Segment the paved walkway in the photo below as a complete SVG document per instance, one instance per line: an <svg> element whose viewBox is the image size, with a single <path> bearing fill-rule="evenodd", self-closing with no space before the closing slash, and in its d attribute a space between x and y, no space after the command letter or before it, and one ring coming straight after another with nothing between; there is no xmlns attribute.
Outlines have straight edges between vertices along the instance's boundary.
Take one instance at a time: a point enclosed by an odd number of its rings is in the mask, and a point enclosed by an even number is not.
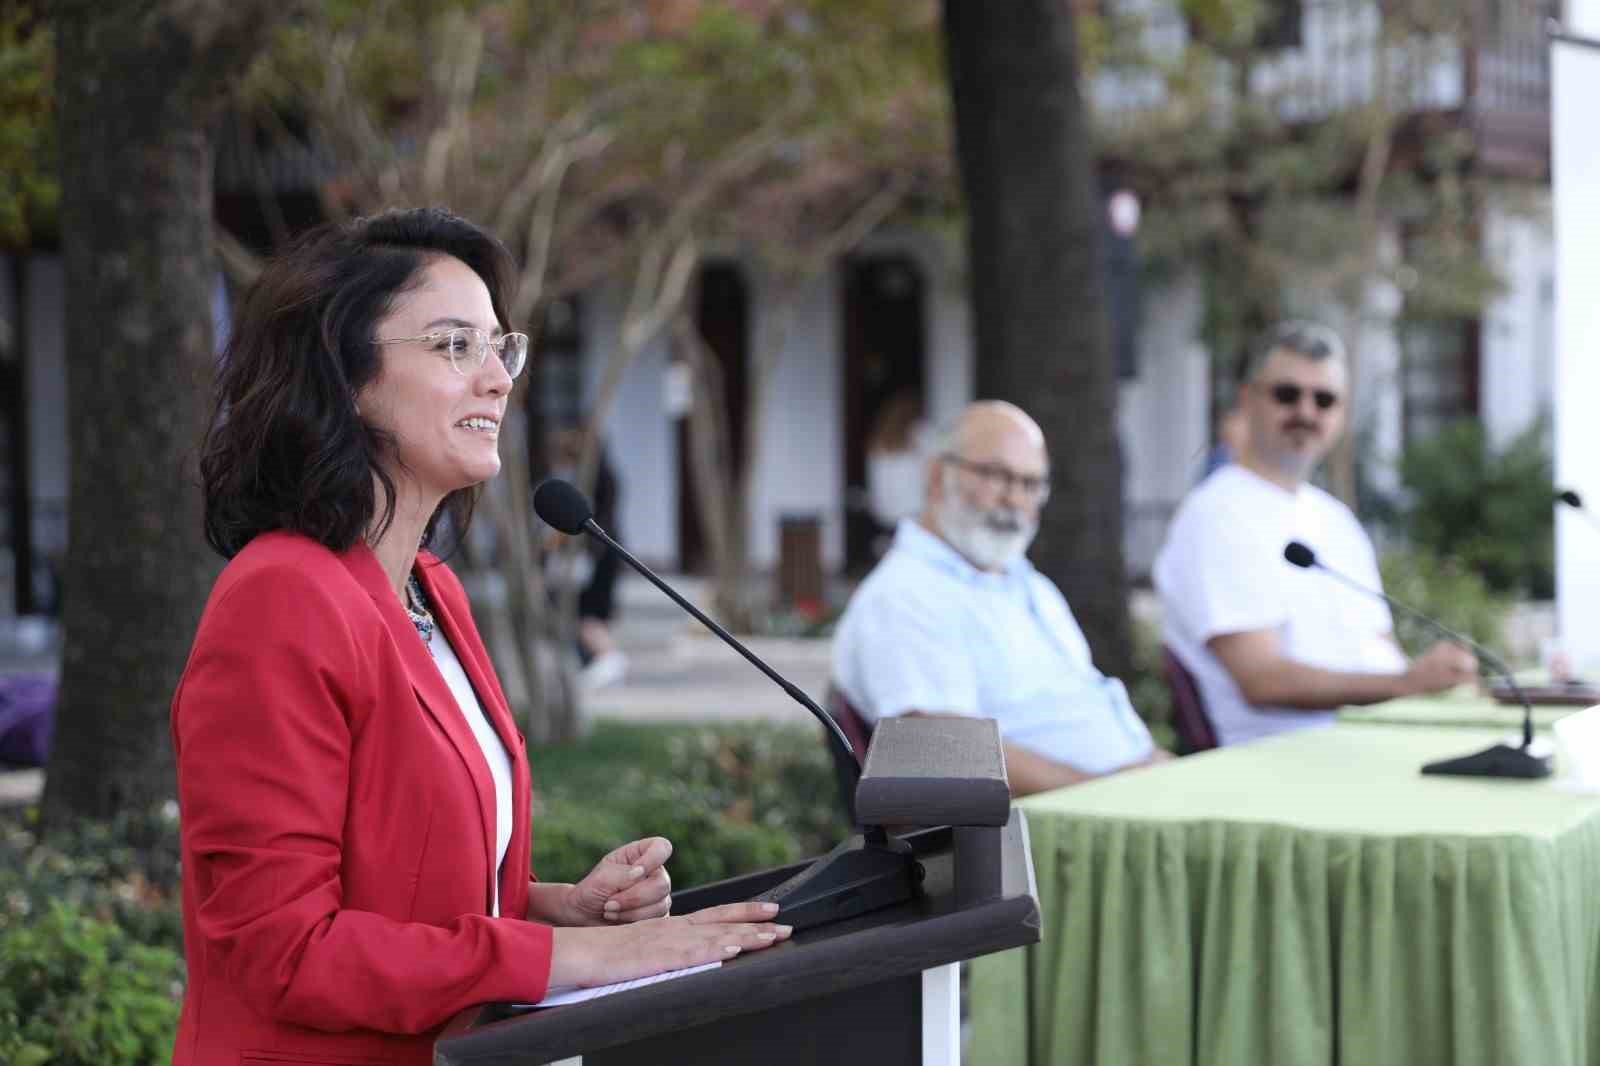
<svg viewBox="0 0 1600 1066"><path fill-rule="evenodd" d="M584 712L594 717L617 717L638 720L710 720L765 719L796 722L809 721L809 714L755 667L642 579L625 579L618 590L619 610L614 632L619 646L628 658L628 672L623 681L588 693ZM829 678L829 641L816 639L749 638L744 643L775 670L821 703ZM710 589L700 580L675 578L670 583L705 611Z"/></svg>

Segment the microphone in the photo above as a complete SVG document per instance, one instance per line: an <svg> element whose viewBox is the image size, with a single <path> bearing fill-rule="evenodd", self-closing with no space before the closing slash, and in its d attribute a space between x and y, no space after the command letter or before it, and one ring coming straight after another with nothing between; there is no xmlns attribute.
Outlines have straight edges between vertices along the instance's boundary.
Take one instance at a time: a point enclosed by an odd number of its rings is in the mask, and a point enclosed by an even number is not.
<svg viewBox="0 0 1600 1066"><path fill-rule="evenodd" d="M1449 641L1470 649L1501 676L1524 710L1521 746L1516 748L1502 743L1472 755L1429 763L1423 767L1423 773L1432 774L1525 778L1548 777L1552 770L1548 758L1535 755L1531 750L1534 738L1532 705L1500 657L1470 638L1445 626L1435 619L1377 589L1370 588L1321 563L1312 549L1300 541L1291 541L1284 547L1283 556L1292 565L1305 569L1318 569L1345 585L1365 594L1381 599L1391 606L1424 623Z"/></svg>
<svg viewBox="0 0 1600 1066"><path fill-rule="evenodd" d="M911 847L879 826L864 826L861 845L847 841L794 877L754 898L758 901L779 902L777 920L801 929L858 915L910 899L923 877L922 867L912 859ZM570 535L586 533L597 539L747 660L820 721L834 744L852 758L854 779L858 782L864 753L857 753L836 721L811 698L768 665L728 631L687 600L613 538L594 519L589 501L574 485L555 477L539 483L532 498L536 515L559 532Z"/></svg>
<svg viewBox="0 0 1600 1066"><path fill-rule="evenodd" d="M1563 504L1581 514L1590 525L1600 530L1600 520L1589 510L1584 506L1582 498L1576 491L1569 489L1555 491L1554 497L1555 502Z"/></svg>

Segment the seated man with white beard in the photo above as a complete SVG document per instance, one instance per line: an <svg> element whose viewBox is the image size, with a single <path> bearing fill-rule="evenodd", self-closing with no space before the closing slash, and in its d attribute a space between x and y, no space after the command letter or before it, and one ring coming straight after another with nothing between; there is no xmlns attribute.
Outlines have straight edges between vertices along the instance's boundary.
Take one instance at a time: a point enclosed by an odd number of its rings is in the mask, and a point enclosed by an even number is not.
<svg viewBox="0 0 1600 1066"><path fill-rule="evenodd" d="M914 712L992 717L999 722L1011 791L1018 796L1060 787L1165 758L1130 703L1124 686L1094 669L1086 641L1059 590L1024 558L1049 492L1047 451L1038 424L1014 405L990 401L971 404L941 440L928 469L922 514L899 523L892 547L857 590L839 624L833 650L833 683L867 722Z"/></svg>

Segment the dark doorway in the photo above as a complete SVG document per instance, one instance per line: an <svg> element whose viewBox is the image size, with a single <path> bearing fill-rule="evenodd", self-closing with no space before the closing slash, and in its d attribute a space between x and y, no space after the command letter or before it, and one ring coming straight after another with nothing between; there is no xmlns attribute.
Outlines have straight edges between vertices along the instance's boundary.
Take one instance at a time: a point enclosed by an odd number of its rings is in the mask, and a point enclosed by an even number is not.
<svg viewBox="0 0 1600 1066"><path fill-rule="evenodd" d="M530 476L534 485L549 475L552 464L548 435L553 430L582 427L588 413L583 406L582 307L579 296L571 295L554 301L545 309L536 340L536 353L525 373L524 400L528 426L527 447Z"/></svg>
<svg viewBox="0 0 1600 1066"><path fill-rule="evenodd" d="M728 414L731 456L735 481L742 475L745 459L743 438L746 413L750 317L748 287L737 264L713 261L702 266L697 285L696 318L698 330L720 366L724 409ZM688 416L678 418L676 434L680 493L678 510L679 564L683 573L704 574L712 570L708 545L698 512L698 491L691 470Z"/></svg>
<svg viewBox="0 0 1600 1066"><path fill-rule="evenodd" d="M844 264L843 293L844 358L845 564L847 574L861 574L875 562L874 544L886 532L867 507L867 441L879 414L890 399L903 392L913 395L919 407L926 413L924 353L924 281L919 267L907 255L851 257Z"/></svg>
<svg viewBox="0 0 1600 1066"><path fill-rule="evenodd" d="M35 593L31 493L28 465L28 413L25 393L26 383L23 362L28 338L27 291L27 256L25 252L9 257L12 317L10 339L0 341L5 347L0 353L0 393L5 399L0 411L0 485L4 486L7 522L0 532L13 555L14 609L19 616L34 613L39 607Z"/></svg>

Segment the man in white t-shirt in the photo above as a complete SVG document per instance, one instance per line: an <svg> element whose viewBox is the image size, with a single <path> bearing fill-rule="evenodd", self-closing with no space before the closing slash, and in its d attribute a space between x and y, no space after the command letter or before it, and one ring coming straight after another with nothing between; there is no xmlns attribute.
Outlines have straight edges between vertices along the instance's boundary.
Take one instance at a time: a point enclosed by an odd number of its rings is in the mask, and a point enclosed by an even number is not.
<svg viewBox="0 0 1600 1066"><path fill-rule="evenodd" d="M1316 569L1298 569L1283 558L1289 541L1304 542L1327 567L1372 590L1382 587L1372 544L1347 506L1306 481L1334 444L1343 428L1347 386L1344 350L1335 333L1314 323L1289 322L1270 330L1250 358L1237 401L1247 423L1242 446L1232 462L1207 477L1180 505L1152 573L1163 606L1165 643L1195 678L1220 743L1229 744L1329 721L1338 707L1444 690L1477 678L1476 658L1456 645L1440 642L1409 663L1394 640L1388 606Z"/></svg>

